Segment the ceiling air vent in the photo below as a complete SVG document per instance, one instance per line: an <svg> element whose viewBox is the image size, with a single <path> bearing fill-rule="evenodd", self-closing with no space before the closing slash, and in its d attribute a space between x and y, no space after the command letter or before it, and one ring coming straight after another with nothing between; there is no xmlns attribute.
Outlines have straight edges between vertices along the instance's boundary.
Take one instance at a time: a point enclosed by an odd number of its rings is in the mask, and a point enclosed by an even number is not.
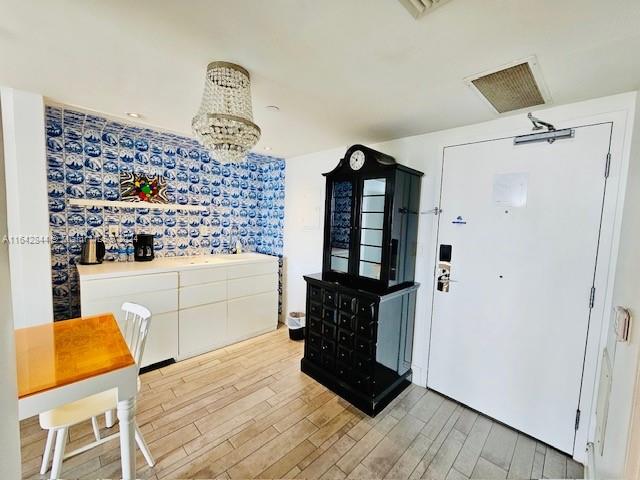
<svg viewBox="0 0 640 480"><path fill-rule="evenodd" d="M537 62L533 59L515 62L498 70L485 73L464 79L475 90L499 113L504 113L529 108L550 102L550 97L537 66Z"/></svg>
<svg viewBox="0 0 640 480"><path fill-rule="evenodd" d="M450 1L451 0L399 0L402 5L406 8L415 19L419 18L423 15L432 11L436 8Z"/></svg>

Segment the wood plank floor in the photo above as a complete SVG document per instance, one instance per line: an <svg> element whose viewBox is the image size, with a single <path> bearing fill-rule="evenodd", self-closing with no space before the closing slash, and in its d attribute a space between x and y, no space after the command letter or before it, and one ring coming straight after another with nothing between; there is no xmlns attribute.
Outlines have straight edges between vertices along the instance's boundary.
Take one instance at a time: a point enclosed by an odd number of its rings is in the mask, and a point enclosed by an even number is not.
<svg viewBox="0 0 640 480"><path fill-rule="evenodd" d="M583 478L583 467L563 454L435 393L413 385L407 389L374 419L368 417L302 373L299 367L303 344L289 340L286 328L142 375L142 388L137 407L137 420L158 463L151 469L137 452L138 477L150 479L201 478L256 478L389 479L420 478L446 480L477 479ZM63 478L120 478L119 442L114 440L63 462ZM38 473L45 438L36 417L21 422L23 467L24 478L41 478ZM93 440L90 422L70 429L70 450ZM101 418L103 435L117 431L117 426L107 430Z"/></svg>

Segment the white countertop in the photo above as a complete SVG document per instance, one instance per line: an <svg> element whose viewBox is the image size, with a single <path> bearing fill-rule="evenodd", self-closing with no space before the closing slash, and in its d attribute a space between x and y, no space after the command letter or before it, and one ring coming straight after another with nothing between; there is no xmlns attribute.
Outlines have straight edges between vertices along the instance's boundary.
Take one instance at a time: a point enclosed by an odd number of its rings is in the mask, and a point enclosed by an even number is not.
<svg viewBox="0 0 640 480"><path fill-rule="evenodd" d="M221 267L246 263L267 262L277 262L277 257L263 254L249 252L238 254L228 254L174 257L164 257L145 262L116 262L106 261L101 264L93 265L76 265L81 280L92 280L158 273L179 271L192 269Z"/></svg>

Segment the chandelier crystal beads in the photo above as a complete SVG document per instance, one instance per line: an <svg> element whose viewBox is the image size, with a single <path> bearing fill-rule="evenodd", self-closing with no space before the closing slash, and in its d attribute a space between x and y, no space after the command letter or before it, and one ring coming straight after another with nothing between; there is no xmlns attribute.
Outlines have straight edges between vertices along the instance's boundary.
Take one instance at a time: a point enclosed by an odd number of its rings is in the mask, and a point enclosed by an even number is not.
<svg viewBox="0 0 640 480"><path fill-rule="evenodd" d="M192 121L192 129L198 141L205 147L211 150L215 158L222 163L239 162L243 160L248 152L254 147L260 138L261 130L253 121L250 86L250 76L247 70L236 64L225 62L213 62L208 65L202 101L199 109Z"/></svg>

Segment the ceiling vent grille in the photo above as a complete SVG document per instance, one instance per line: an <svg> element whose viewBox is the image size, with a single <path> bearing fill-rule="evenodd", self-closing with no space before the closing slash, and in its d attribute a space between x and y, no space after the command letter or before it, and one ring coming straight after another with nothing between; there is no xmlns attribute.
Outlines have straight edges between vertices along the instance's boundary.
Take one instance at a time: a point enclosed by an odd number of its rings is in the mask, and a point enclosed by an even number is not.
<svg viewBox="0 0 640 480"><path fill-rule="evenodd" d="M424 14L429 13L438 7L450 1L451 0L399 0L401 4L405 7L414 18L417 19L424 15Z"/></svg>
<svg viewBox="0 0 640 480"><path fill-rule="evenodd" d="M537 67L535 60L517 62L499 70L474 76L465 80L471 86L499 113L505 113L529 108L548 103L550 98Z"/></svg>

